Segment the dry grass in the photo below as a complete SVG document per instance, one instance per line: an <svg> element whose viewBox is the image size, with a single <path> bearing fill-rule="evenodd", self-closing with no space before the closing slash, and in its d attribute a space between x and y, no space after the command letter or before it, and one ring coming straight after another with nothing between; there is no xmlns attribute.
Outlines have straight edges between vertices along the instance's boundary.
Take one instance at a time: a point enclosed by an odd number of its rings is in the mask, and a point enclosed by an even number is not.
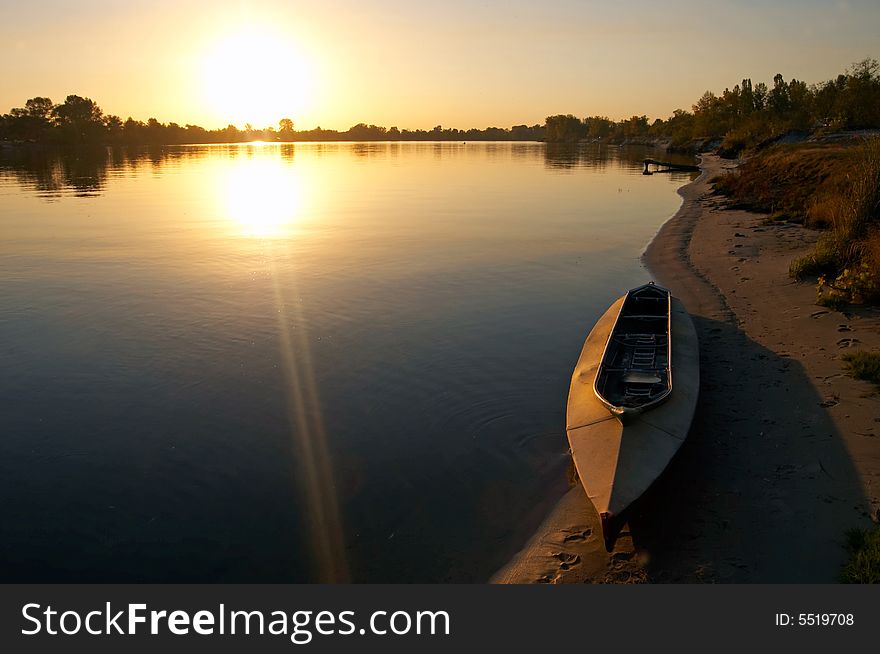
<svg viewBox="0 0 880 654"><path fill-rule="evenodd" d="M832 216L838 211L839 199L839 195L829 193L819 197L814 198L807 208L804 224L808 227L815 229L822 229L831 227L833 220Z"/></svg>
<svg viewBox="0 0 880 654"><path fill-rule="evenodd" d="M855 378L871 382L880 386L880 352L874 352L858 351L851 353L847 353L843 357L848 373Z"/></svg>
<svg viewBox="0 0 880 654"><path fill-rule="evenodd" d="M724 176L716 183L716 190L728 196L735 207L782 216L794 222L807 222L809 210L816 202L817 197L836 194L838 188L844 184L845 171L850 167L853 155L852 149L839 145L796 144L775 146L743 163L735 172Z"/></svg>
<svg viewBox="0 0 880 654"><path fill-rule="evenodd" d="M838 248L832 234L824 234L818 241L812 252L791 262L789 269L789 273L792 278L801 281L822 276L835 276L839 268Z"/></svg>
<svg viewBox="0 0 880 654"><path fill-rule="evenodd" d="M880 226L872 229L863 243L863 259L872 270L880 272Z"/></svg>
<svg viewBox="0 0 880 654"><path fill-rule="evenodd" d="M869 530L853 529L846 533L849 548L851 552L851 557L842 570L841 579L842 583L873 584L880 583L880 527L875 527Z"/></svg>

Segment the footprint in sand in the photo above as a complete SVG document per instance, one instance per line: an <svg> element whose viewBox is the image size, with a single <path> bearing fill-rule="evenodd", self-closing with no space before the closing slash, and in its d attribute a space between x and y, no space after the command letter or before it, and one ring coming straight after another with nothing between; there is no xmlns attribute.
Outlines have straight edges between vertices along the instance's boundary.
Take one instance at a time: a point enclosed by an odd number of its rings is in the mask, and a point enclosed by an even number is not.
<svg viewBox="0 0 880 654"><path fill-rule="evenodd" d="M579 555L566 552L560 552L553 555L560 563L559 568L562 570L567 570L580 563L580 557Z"/></svg>
<svg viewBox="0 0 880 654"><path fill-rule="evenodd" d="M821 310L815 312L811 314L810 315L811 318L816 319L821 316L829 313L829 311Z"/></svg>
<svg viewBox="0 0 880 654"><path fill-rule="evenodd" d="M585 541L591 536L593 532L591 528L585 528L581 529L576 529L564 530L568 533L564 536L563 541L565 543L575 541Z"/></svg>
<svg viewBox="0 0 880 654"><path fill-rule="evenodd" d="M852 328L845 324L840 324L838 327L837 331L840 332L851 332Z"/></svg>
<svg viewBox="0 0 880 654"><path fill-rule="evenodd" d="M843 338L837 341L838 347L842 349L847 348L854 347L861 342L857 339L853 338Z"/></svg>

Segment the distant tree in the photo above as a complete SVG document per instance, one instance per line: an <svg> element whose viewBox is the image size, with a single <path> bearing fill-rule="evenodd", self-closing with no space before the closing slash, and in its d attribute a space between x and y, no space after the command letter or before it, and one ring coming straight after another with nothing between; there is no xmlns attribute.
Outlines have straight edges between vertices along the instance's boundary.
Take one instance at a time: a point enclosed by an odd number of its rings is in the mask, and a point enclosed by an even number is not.
<svg viewBox="0 0 880 654"><path fill-rule="evenodd" d="M548 116L545 123L546 137L547 142L575 142L584 137L586 132L586 128L582 121L572 114Z"/></svg>
<svg viewBox="0 0 880 654"><path fill-rule="evenodd" d="M539 126L535 126L531 127L523 124L511 127L509 134L509 138L512 140L536 140L542 137L534 127L538 127L541 133L544 131Z"/></svg>
<svg viewBox="0 0 880 654"><path fill-rule="evenodd" d="M623 122L623 134L625 138L634 138L646 136L649 128L647 115L638 116L634 116Z"/></svg>
<svg viewBox="0 0 880 654"><path fill-rule="evenodd" d="M24 108L13 108L5 118L9 137L19 140L34 141L44 140L47 136L52 125L52 111L54 106L50 98L36 97L26 101Z"/></svg>
<svg viewBox="0 0 880 654"><path fill-rule="evenodd" d="M208 135L207 130L197 125L187 124L184 129L185 131L184 141L187 143L204 143L208 142Z"/></svg>
<svg viewBox="0 0 880 654"><path fill-rule="evenodd" d="M52 112L54 108L54 103L48 97L36 97L26 101L25 108L29 116L44 120L48 123L52 117Z"/></svg>
<svg viewBox="0 0 880 654"><path fill-rule="evenodd" d="M788 96L789 106L785 129L805 130L811 127L814 121L813 116L813 95L806 83L793 78L788 86Z"/></svg>
<svg viewBox="0 0 880 654"><path fill-rule="evenodd" d="M388 137L386 128L378 126L372 124L368 125L365 123L360 123L351 127L348 131L344 133L344 137L348 140L359 141L366 141L383 140Z"/></svg>
<svg viewBox="0 0 880 654"><path fill-rule="evenodd" d="M63 104L58 105L53 108L53 116L60 130L62 141L78 143L98 141L104 134L104 125L102 119L102 111L98 105L90 99L74 95L68 95Z"/></svg>
<svg viewBox="0 0 880 654"><path fill-rule="evenodd" d="M790 107L789 87L781 74L777 73L773 79L773 87L770 89L767 100L767 107L772 114L778 117L783 117Z"/></svg>
<svg viewBox="0 0 880 654"><path fill-rule="evenodd" d="M844 91L839 99L839 106L838 113L844 126L851 128L863 128L874 127L880 124L880 77L878 73L880 65L876 59L868 58L852 65L846 72Z"/></svg>
<svg viewBox="0 0 880 654"><path fill-rule="evenodd" d="M234 125L230 124L224 129L219 131L218 137L221 142L239 142L243 140L243 133Z"/></svg>
<svg viewBox="0 0 880 654"><path fill-rule="evenodd" d="M282 118L279 122L278 138L282 141L291 141L295 139L294 133L295 129L294 122L289 118Z"/></svg>
<svg viewBox="0 0 880 654"><path fill-rule="evenodd" d="M742 79L741 90L739 97L739 104L737 114L743 117L747 116L760 108L755 106L755 94L753 88L752 82L750 78Z"/></svg>
<svg viewBox="0 0 880 654"><path fill-rule="evenodd" d="M135 121L132 117L128 117L123 124L123 138L126 143L130 143L137 144L143 142L145 136L146 126L141 121Z"/></svg>
<svg viewBox="0 0 880 654"><path fill-rule="evenodd" d="M584 119L585 135L588 138L594 140L605 140L614 132L614 122L608 116L590 116Z"/></svg>
<svg viewBox="0 0 880 654"><path fill-rule="evenodd" d="M120 117L115 115L106 115L103 120L108 139L113 143L118 143L123 141L124 135L124 125Z"/></svg>

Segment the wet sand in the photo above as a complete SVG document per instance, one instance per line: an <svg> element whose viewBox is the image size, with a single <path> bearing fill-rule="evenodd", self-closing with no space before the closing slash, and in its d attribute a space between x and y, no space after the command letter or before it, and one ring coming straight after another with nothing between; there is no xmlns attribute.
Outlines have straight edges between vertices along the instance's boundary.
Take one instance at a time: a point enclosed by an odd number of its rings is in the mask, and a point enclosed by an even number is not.
<svg viewBox="0 0 880 654"><path fill-rule="evenodd" d="M688 439L666 472L631 510L627 532L610 555L602 547L597 518L579 483L570 489L522 551L491 580L498 583L707 582L835 582L846 556L844 531L876 522L880 503L880 397L872 385L845 376L840 356L851 348L880 349L880 310L860 307L837 313L815 305L815 285L795 282L788 277L789 261L809 250L819 233L794 225L766 222L763 215L722 208L723 199L711 195L710 179L736 163L703 154L699 178L679 190L684 202L678 213L663 226L644 254L644 260L655 279L680 297L695 320L701 347L701 397Z"/></svg>

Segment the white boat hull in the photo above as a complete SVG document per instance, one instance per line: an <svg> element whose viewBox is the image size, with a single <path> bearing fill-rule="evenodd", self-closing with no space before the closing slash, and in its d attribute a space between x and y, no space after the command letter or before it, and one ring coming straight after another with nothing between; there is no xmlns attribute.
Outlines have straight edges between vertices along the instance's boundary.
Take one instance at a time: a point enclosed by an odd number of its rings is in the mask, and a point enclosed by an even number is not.
<svg viewBox="0 0 880 654"><path fill-rule="evenodd" d="M573 459L580 479L602 522L606 546L610 548L615 536L613 522L660 476L687 436L695 410L699 392L699 347L695 328L689 315L677 298L672 298L670 320L672 347L672 366L675 376L675 391L661 404L649 410L629 416L625 423L618 419L595 395L593 385L607 339L626 296L621 296L601 317L587 338L572 377L567 409L567 433Z"/></svg>

